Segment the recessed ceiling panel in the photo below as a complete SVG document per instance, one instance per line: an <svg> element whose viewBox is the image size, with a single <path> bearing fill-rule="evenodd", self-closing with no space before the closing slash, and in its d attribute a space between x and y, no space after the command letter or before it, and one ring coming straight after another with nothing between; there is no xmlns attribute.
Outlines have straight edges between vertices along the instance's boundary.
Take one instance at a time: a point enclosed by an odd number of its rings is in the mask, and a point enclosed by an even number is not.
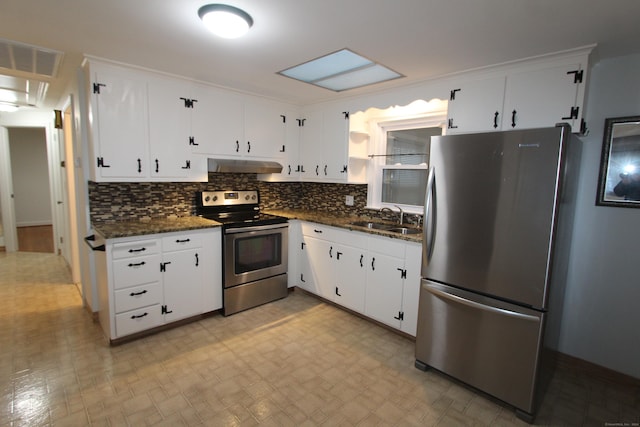
<svg viewBox="0 0 640 427"><path fill-rule="evenodd" d="M15 71L26 74L32 74L36 76L56 77L57 72L62 58L62 52L21 43L16 42L4 39L0 39L0 68L4 68L8 70Z"/></svg>
<svg viewBox="0 0 640 427"><path fill-rule="evenodd" d="M402 77L402 75L384 66L359 55L348 49L338 51L304 63L279 72L279 74L328 89L336 91L341 91Z"/></svg>

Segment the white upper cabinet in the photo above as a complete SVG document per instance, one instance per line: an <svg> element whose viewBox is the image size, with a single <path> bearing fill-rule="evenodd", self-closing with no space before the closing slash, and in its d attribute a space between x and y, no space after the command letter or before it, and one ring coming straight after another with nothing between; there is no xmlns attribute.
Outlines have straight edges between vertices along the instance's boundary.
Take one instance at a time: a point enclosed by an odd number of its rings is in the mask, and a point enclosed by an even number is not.
<svg viewBox="0 0 640 427"><path fill-rule="evenodd" d="M141 76L123 71L115 67L86 65L86 89L89 100L88 106L91 119L90 135L92 143L91 176L95 181L108 181L117 178L131 180L148 177L149 173L147 91L146 81Z"/></svg>
<svg viewBox="0 0 640 427"><path fill-rule="evenodd" d="M561 122L565 122L572 126L573 132L578 132L580 128L583 99L578 100L579 88L584 85L584 71L580 63L575 63L534 70L528 70L508 76L505 94L504 111L505 116L502 125L502 129L518 129L551 126Z"/></svg>
<svg viewBox="0 0 640 427"><path fill-rule="evenodd" d="M502 115L505 86L505 76L465 82L451 89L448 107L448 114L447 133L451 134L456 133L489 131L501 129Z"/></svg>
<svg viewBox="0 0 640 427"><path fill-rule="evenodd" d="M192 131L195 141L194 152L201 154L214 155L219 155L227 157L239 156L247 152L243 138L244 129L243 110L244 106L242 96L236 93L198 84L195 88L194 99L198 102L194 103L194 113L192 117Z"/></svg>
<svg viewBox="0 0 640 427"><path fill-rule="evenodd" d="M191 97L191 89L188 83L172 79L160 78L151 78L148 83L149 117L149 131L150 173L152 177L178 178L185 179L192 175L198 167L204 180L206 180L206 171L202 171L204 162L199 162L192 152L193 142L191 128L191 118L195 103Z"/></svg>
<svg viewBox="0 0 640 427"><path fill-rule="evenodd" d="M500 71L469 75L469 77L452 84L448 109L448 134L543 127L551 127L561 122L568 123L576 133L583 131L583 114L589 50L568 56L520 63Z"/></svg>
<svg viewBox="0 0 640 427"><path fill-rule="evenodd" d="M286 151L286 107L273 102L254 98L250 98L245 101L244 115L245 125L244 139L247 149L247 155L253 157L274 159L283 158Z"/></svg>
<svg viewBox="0 0 640 427"><path fill-rule="evenodd" d="M300 180L307 181L347 182L348 178L347 170L348 160L348 153L349 113L334 107L326 109L305 112L301 121L300 142Z"/></svg>

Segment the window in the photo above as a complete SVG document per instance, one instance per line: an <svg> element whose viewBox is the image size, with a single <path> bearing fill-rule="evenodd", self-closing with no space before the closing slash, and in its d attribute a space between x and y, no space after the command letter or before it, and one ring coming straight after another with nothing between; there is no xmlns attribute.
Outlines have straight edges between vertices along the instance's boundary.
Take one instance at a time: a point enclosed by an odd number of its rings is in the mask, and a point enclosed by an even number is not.
<svg viewBox="0 0 640 427"><path fill-rule="evenodd" d="M375 152L372 157L371 172L369 183L368 202L369 207L379 209L386 206L391 207L395 205L399 206L406 212L422 214L423 210L429 164L429 146L431 136L442 135L446 116L439 114L435 116L422 117L406 120L385 121L377 123L378 130L375 135L376 141L373 141L376 147Z"/></svg>

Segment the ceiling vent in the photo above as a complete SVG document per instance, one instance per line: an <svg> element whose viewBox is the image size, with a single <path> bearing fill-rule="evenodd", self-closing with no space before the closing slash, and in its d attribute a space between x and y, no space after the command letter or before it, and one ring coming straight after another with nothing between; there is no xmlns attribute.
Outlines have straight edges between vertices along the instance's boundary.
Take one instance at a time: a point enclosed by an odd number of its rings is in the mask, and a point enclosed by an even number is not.
<svg viewBox="0 0 640 427"><path fill-rule="evenodd" d="M30 77L43 76L52 78L56 76L60 64L63 56L62 52L21 43L16 42L4 39L0 39L0 68L16 72L30 74L28 75L20 74L24 77Z"/></svg>

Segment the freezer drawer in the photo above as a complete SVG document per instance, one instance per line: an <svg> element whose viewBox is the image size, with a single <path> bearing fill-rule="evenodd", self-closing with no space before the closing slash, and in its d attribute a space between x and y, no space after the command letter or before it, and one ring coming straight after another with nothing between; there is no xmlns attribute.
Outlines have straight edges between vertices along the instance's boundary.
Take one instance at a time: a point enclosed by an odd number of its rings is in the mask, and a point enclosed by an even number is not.
<svg viewBox="0 0 640 427"><path fill-rule="evenodd" d="M423 280L421 284L416 345L416 360L443 372L504 401L529 414L535 413L534 396L540 356L545 314L429 281Z"/></svg>

